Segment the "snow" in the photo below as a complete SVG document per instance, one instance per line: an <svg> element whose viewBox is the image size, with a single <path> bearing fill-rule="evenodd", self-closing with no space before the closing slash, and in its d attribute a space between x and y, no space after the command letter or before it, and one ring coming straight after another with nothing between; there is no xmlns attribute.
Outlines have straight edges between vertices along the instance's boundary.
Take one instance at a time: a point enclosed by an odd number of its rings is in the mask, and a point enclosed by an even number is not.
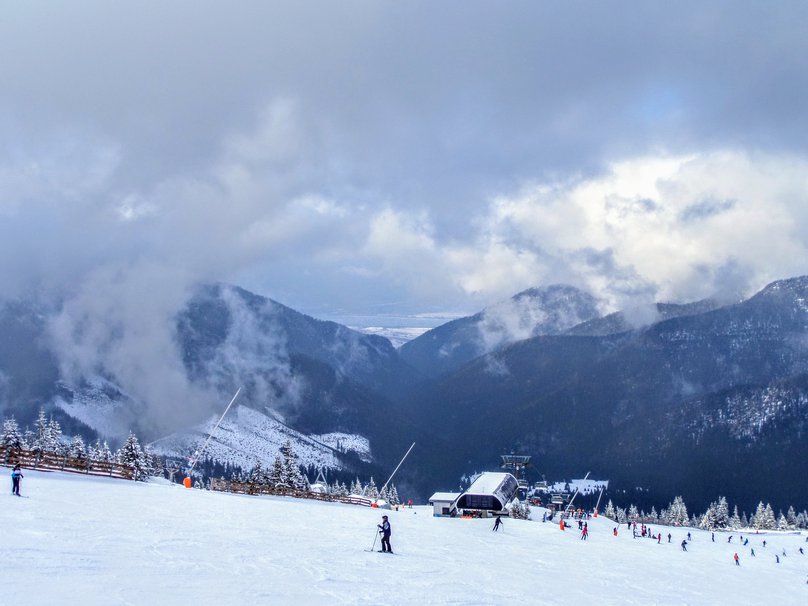
<svg viewBox="0 0 808 606"><path fill-rule="evenodd" d="M471 485L468 489L467 492L471 494L494 494L505 479L512 474L501 472L485 472L478 477Z"/></svg>
<svg viewBox="0 0 808 606"><path fill-rule="evenodd" d="M202 455L221 462L227 461L249 471L259 459L264 466L271 466L278 454L280 448L287 439L292 441L299 464L321 468L341 468L342 464L336 457L335 449L338 441L357 449L361 457L370 459L369 441L362 436L350 434L326 434L324 441L322 436L307 436L288 427L279 419L248 407L237 405L225 417ZM217 422L218 416L214 415L205 423L188 432L177 433L151 443L152 451L159 455L189 457L204 445L209 433ZM333 446L327 442L332 436L334 440Z"/></svg>
<svg viewBox="0 0 808 606"><path fill-rule="evenodd" d="M568 485L570 492L574 493L578 489L581 495L585 495L597 493L604 489L608 489L608 480L573 479L568 482L557 482L549 485L547 489L550 492L564 492Z"/></svg>
<svg viewBox="0 0 808 606"><path fill-rule="evenodd" d="M491 532L492 519L433 518L429 506L389 512L395 556L369 552L381 513L371 508L279 497L253 497L186 489L163 482L138 483L65 474L25 471L21 500L8 494L0 496L0 517L7 551L3 564L2 603L34 605L69 604L95 605L126 604L365 604L398 603L463 604L503 604L535 599L547 604L808 604L808 557L797 553L798 546L808 547L804 534L749 535L758 557L725 541L710 542L710 532L691 529L654 527L673 534L673 543L633 538L623 525L617 538L612 535L613 522L602 517L589 519L590 539L584 543L575 530L560 531L556 524L540 522L543 509L533 508L534 521L506 520L498 533ZM694 537L685 554L678 545L689 530ZM738 549L741 566L735 566L731 558ZM788 553L776 565L774 553Z"/></svg>

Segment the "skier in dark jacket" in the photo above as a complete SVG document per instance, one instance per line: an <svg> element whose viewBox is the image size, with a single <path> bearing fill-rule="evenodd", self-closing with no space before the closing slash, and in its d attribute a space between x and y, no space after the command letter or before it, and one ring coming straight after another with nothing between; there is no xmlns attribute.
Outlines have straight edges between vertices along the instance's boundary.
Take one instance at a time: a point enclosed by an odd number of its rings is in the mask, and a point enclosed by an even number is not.
<svg viewBox="0 0 808 606"><path fill-rule="evenodd" d="M494 531L498 531L498 528L503 524L500 516L497 516L494 525L492 529Z"/></svg>
<svg viewBox="0 0 808 606"><path fill-rule="evenodd" d="M682 550L686 552L688 550L686 549L687 541L685 540L683 540L681 544Z"/></svg>
<svg viewBox="0 0 808 606"><path fill-rule="evenodd" d="M12 494L20 497L20 480L24 477L21 471L20 465L16 464L13 468L11 475L12 479Z"/></svg>
<svg viewBox="0 0 808 606"><path fill-rule="evenodd" d="M393 553L390 543L391 527L387 515L382 515L383 520L382 524L378 525L379 531L382 536L382 552Z"/></svg>

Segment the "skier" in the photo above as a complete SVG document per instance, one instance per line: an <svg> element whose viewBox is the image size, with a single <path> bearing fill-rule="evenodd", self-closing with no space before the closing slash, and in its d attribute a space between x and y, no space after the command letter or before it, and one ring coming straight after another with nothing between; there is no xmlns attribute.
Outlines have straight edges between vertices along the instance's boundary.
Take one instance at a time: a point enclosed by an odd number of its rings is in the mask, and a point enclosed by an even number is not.
<svg viewBox="0 0 808 606"><path fill-rule="evenodd" d="M542 522L545 523L547 519L547 514L545 511L543 514Z"/></svg>
<svg viewBox="0 0 808 606"><path fill-rule="evenodd" d="M669 532L667 536L668 540L668 543L671 543L671 540L672 536Z"/></svg>
<svg viewBox="0 0 808 606"><path fill-rule="evenodd" d="M715 534L716 533L712 532L712 537L711 535L712 542L715 542Z"/></svg>
<svg viewBox="0 0 808 606"><path fill-rule="evenodd" d="M661 541L662 535L660 531L657 536L657 540L658 544L661 544Z"/></svg>
<svg viewBox="0 0 808 606"><path fill-rule="evenodd" d="M800 547L799 550L800 554L803 555L804 555L804 552L802 547Z"/></svg>
<svg viewBox="0 0 808 606"><path fill-rule="evenodd" d="M739 566L739 557L737 553L737 551L734 555L734 560L737 566Z"/></svg>
<svg viewBox="0 0 808 606"><path fill-rule="evenodd" d="M728 543L731 543L733 537L731 534L728 538Z"/></svg>
<svg viewBox="0 0 808 606"><path fill-rule="evenodd" d="M20 480L24 477L21 471L21 468L19 464L16 464L13 468L11 475L12 481L12 494L20 497Z"/></svg>
<svg viewBox="0 0 808 606"><path fill-rule="evenodd" d="M681 544L682 550L686 552L687 551L686 546L687 544L687 540L683 540Z"/></svg>
<svg viewBox="0 0 808 606"><path fill-rule="evenodd" d="M691 534L689 531L687 534L687 539L689 542L692 541Z"/></svg>
<svg viewBox="0 0 808 606"><path fill-rule="evenodd" d="M492 529L492 531L498 531L498 528L503 524L500 516L497 516L494 525Z"/></svg>
<svg viewBox="0 0 808 606"><path fill-rule="evenodd" d="M381 552L386 552L392 554L392 549L390 543L391 527L387 515L382 515L383 520L382 524L376 526L380 529L379 532L382 536L382 548Z"/></svg>
<svg viewBox="0 0 808 606"><path fill-rule="evenodd" d="M756 557L755 553L754 548L751 548L751 555L752 557Z"/></svg>
<svg viewBox="0 0 808 606"><path fill-rule="evenodd" d="M778 555L775 554L776 559L776 563L780 564L780 559Z"/></svg>
<svg viewBox="0 0 808 606"><path fill-rule="evenodd" d="M583 526L581 535L580 539L585 541L586 539L587 541L588 533L588 528L587 523L584 523Z"/></svg>
<svg viewBox="0 0 808 606"><path fill-rule="evenodd" d="M614 527L613 532L613 534L616 538L618 535L618 527Z"/></svg>
<svg viewBox="0 0 808 606"><path fill-rule="evenodd" d="M766 542L767 544L766 540L763 540L763 545L764 549L766 546Z"/></svg>

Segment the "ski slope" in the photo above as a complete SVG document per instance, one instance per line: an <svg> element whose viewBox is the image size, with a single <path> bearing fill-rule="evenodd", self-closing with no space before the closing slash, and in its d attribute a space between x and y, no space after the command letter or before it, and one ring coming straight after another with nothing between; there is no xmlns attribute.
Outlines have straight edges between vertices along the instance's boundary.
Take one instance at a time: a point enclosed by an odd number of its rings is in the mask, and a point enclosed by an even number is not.
<svg viewBox="0 0 808 606"><path fill-rule="evenodd" d="M375 509L278 497L250 497L186 489L159 481L139 483L67 474L25 471L21 499L10 495L9 469L3 468L9 489L0 499L4 552L0 603L25 605L194 604L508 604L527 600L550 604L808 604L808 557L797 553L800 545L808 550L805 535L749 535L758 557L752 558L723 532L711 543L710 533L691 529L693 540L684 554L679 545L688 529L671 529L673 544L633 538L623 527L617 537L612 536L613 523L601 517L589 521L590 539L584 543L576 530L560 531L556 524L540 523L542 509L533 509L535 521L505 520L500 533L491 532L492 521L433 518L429 506L390 512L394 556L369 552L381 512ZM742 566L735 566L731 557L738 550ZM787 552L778 566L773 554Z"/></svg>

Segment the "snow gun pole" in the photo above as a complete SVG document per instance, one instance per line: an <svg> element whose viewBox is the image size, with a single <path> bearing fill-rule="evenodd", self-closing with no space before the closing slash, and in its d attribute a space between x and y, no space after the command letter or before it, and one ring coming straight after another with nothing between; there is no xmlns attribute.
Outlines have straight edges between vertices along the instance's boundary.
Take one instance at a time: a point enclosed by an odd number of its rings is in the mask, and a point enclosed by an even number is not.
<svg viewBox="0 0 808 606"><path fill-rule="evenodd" d="M599 504L601 500L603 493L605 489L605 486L602 486L599 497L596 503L596 505L594 511L594 515L597 516L598 514Z"/></svg>
<svg viewBox="0 0 808 606"><path fill-rule="evenodd" d="M208 444L216 430L217 429L232 405L237 398L241 390L240 386L212 430L202 448L195 452L194 459L193 459L186 478L184 484L186 488L191 488L191 480L190 476L192 471Z"/></svg>
<svg viewBox="0 0 808 606"><path fill-rule="evenodd" d="M391 475L385 483L380 491L385 489L390 482L397 471L409 454L412 449L415 445L414 441Z"/></svg>
<svg viewBox="0 0 808 606"><path fill-rule="evenodd" d="M562 518L567 517L569 509L571 508L574 500L578 493L580 489L580 484L576 489L576 490L573 496L565 510L562 516ZM587 479L591 472L588 472L585 476L583 480L585 481Z"/></svg>

